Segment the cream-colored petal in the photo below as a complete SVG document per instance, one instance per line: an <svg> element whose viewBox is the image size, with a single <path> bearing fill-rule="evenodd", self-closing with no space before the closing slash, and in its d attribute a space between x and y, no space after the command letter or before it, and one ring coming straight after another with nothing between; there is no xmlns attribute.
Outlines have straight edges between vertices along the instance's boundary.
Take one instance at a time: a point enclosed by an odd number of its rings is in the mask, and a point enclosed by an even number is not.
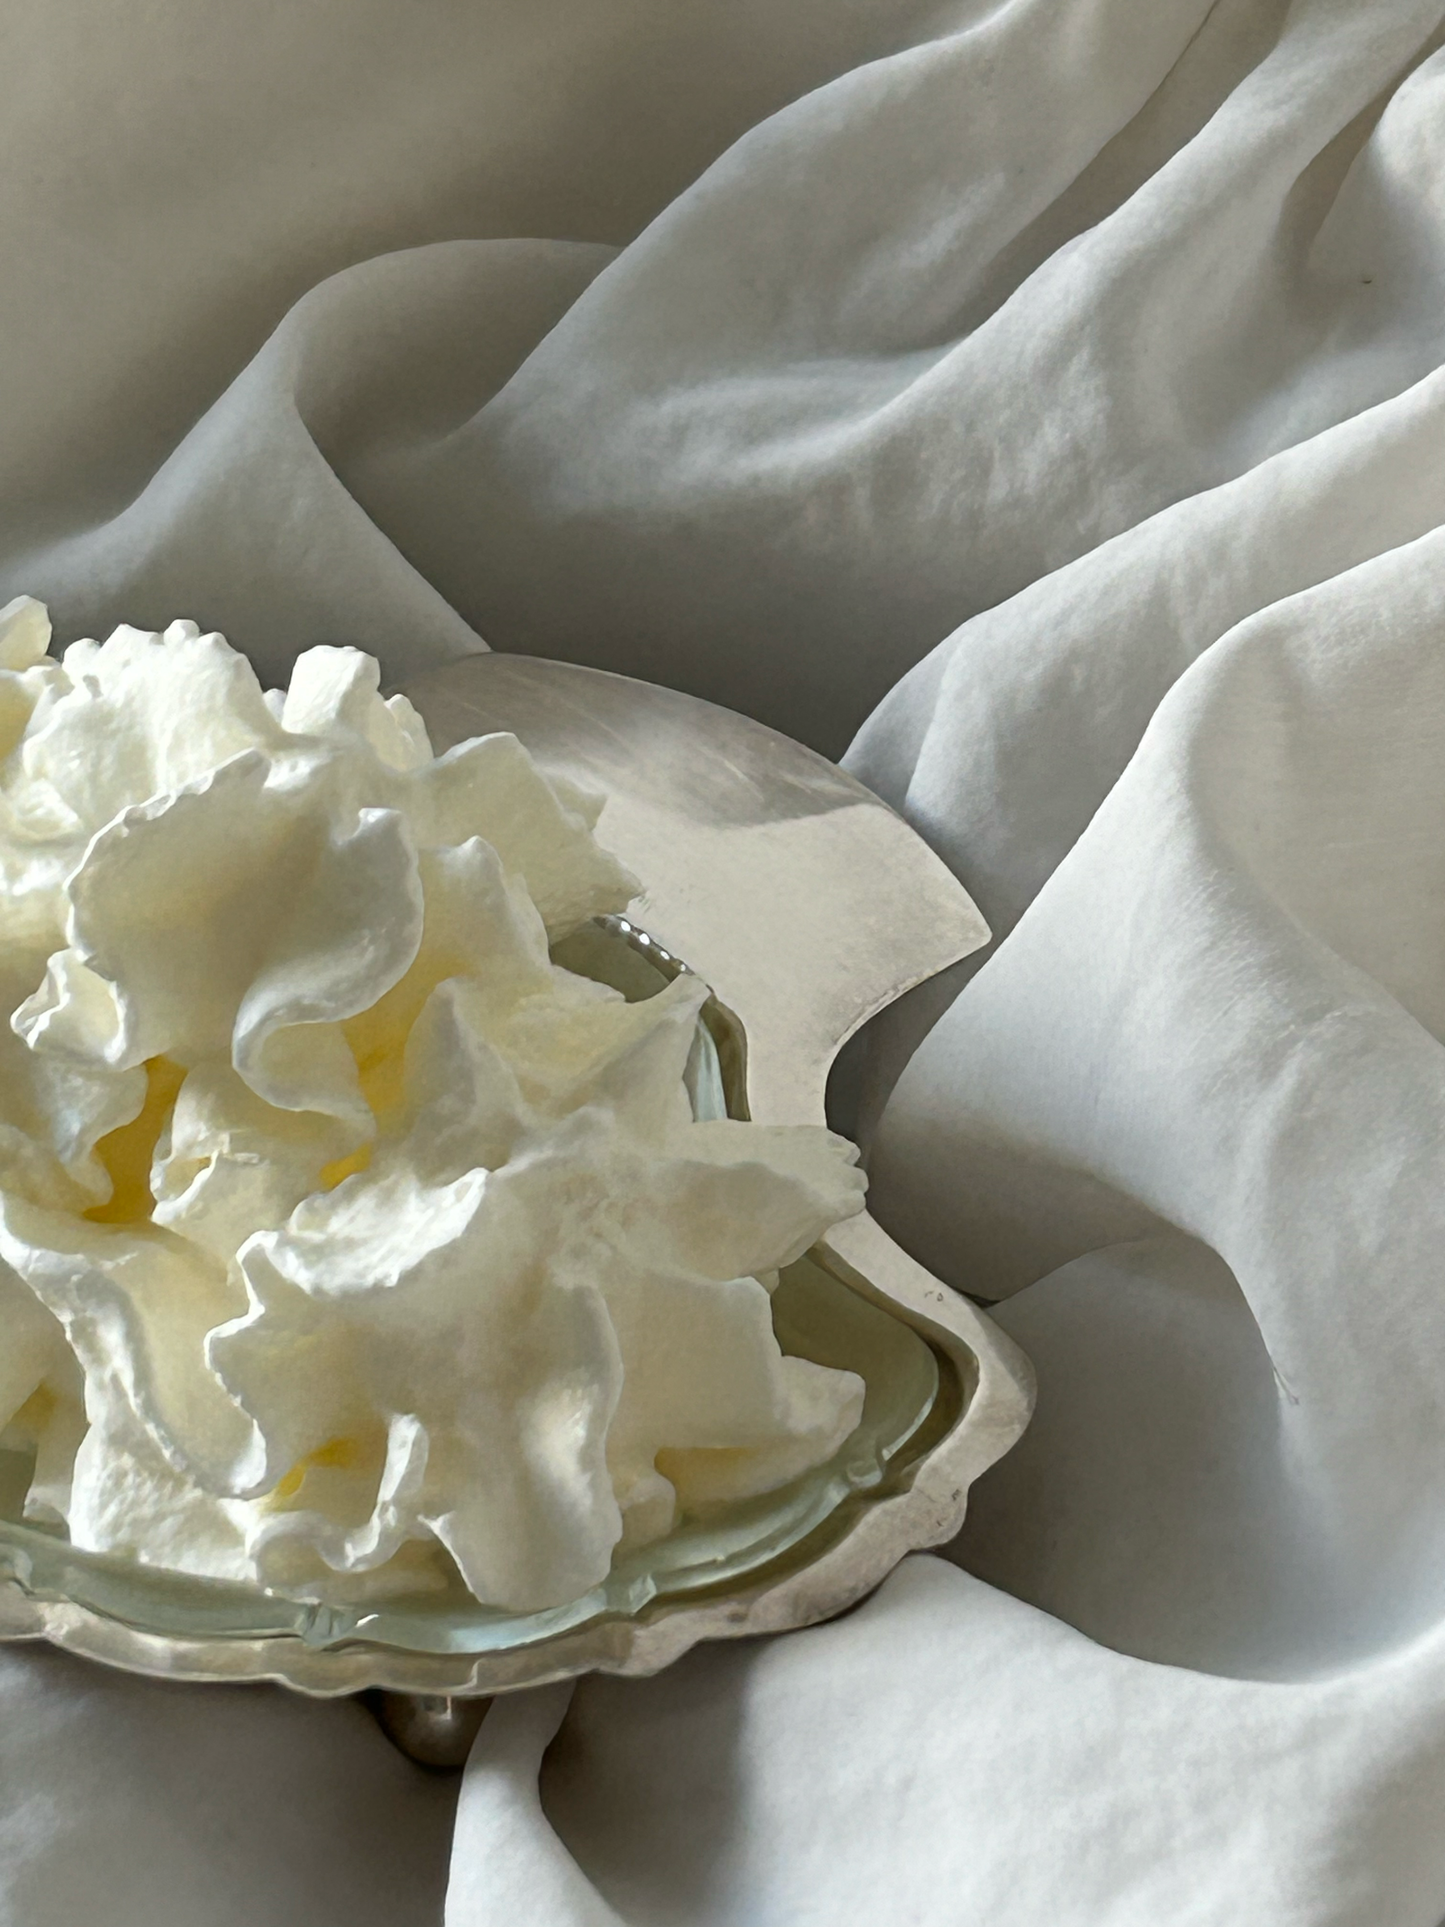
<svg viewBox="0 0 1445 1927"><path fill-rule="evenodd" d="M193 623L175 623L162 635L122 626L104 643L76 642L65 651L63 663L72 687L28 734L20 755L27 776L48 780L91 830L102 827L131 806L183 788L250 748L274 753L283 740L267 708L250 662L216 634L201 635Z"/></svg>
<svg viewBox="0 0 1445 1927"><path fill-rule="evenodd" d="M673 1139L670 1156L652 1158L638 1168L634 1181L635 1206L626 1215L625 1236L641 1262L680 1267L708 1278L727 1279L778 1269L802 1255L829 1227L862 1209L866 1183L853 1146L820 1127L767 1127L731 1120L686 1125Z"/></svg>
<svg viewBox="0 0 1445 1927"><path fill-rule="evenodd" d="M328 837L304 886L295 892L235 1013L232 1053L234 1067L256 1093L280 1108L323 1111L365 1131L372 1115L360 1088L355 1059L339 1023L373 1007L403 976L415 958L422 937L423 901L416 856L404 818L390 810L364 810L353 830Z"/></svg>
<svg viewBox="0 0 1445 1927"><path fill-rule="evenodd" d="M419 1522L419 1507L427 1466L429 1441L425 1426L410 1413L392 1416L373 1442L338 1438L300 1469L296 1497L256 1504L248 1536L248 1548L260 1574L272 1582L294 1585L323 1566L337 1573L370 1573L390 1562L410 1540L430 1541L432 1536ZM405 1567L408 1579L416 1573L414 1561Z"/></svg>
<svg viewBox="0 0 1445 1927"><path fill-rule="evenodd" d="M0 1186L56 1208L82 1210L108 1196L109 1180L93 1152L98 1140L136 1116L144 1099L146 1079L141 1069L115 1073L89 1062L33 1051L10 1024L0 1028ZM0 951L0 1001L19 1018L25 993L44 973L44 955L16 942Z"/></svg>
<svg viewBox="0 0 1445 1927"><path fill-rule="evenodd" d="M129 1013L114 983L91 968L79 951L66 947L49 956L41 985L14 1010L10 1027L32 1052L81 1066L107 1066L113 1069L135 1069L148 1053L132 1051L127 1023Z"/></svg>
<svg viewBox="0 0 1445 1927"><path fill-rule="evenodd" d="M553 983L545 931L523 891L505 877L495 851L476 838L454 850L423 852L418 866L424 901L422 939L410 967L380 999L346 1023L344 1031L372 1112L385 1130L395 1130L405 1102L405 1054L411 1030L431 994L441 982L460 976L471 986L470 1013L478 1034L519 1000L545 993Z"/></svg>
<svg viewBox="0 0 1445 1927"><path fill-rule="evenodd" d="M292 1112L268 1105L251 1090L227 1062L212 1061L192 1069L181 1087L168 1131L164 1134L152 1173L155 1222L194 1242L228 1265L246 1239L259 1230L279 1228L302 1199L322 1187L324 1171L352 1148L347 1132L334 1118L315 1112Z"/></svg>
<svg viewBox="0 0 1445 1927"><path fill-rule="evenodd" d="M43 956L64 945L68 903L64 885L81 858L86 838L53 796L38 794L35 786L24 786L17 797L0 784L0 934L0 942L27 950L38 948Z"/></svg>
<svg viewBox="0 0 1445 1927"><path fill-rule="evenodd" d="M831 1457L860 1421L864 1388L861 1378L782 1355L772 1325L769 1294L755 1278L703 1279L682 1272L648 1273L621 1253L602 1286L623 1358L623 1390L608 1446L614 1469L626 1480L651 1467L665 1474L683 1506L770 1491Z"/></svg>
<svg viewBox="0 0 1445 1927"><path fill-rule="evenodd" d="M487 1175L472 1172L451 1185L429 1188L404 1168L386 1176L358 1175L301 1203L284 1229L255 1236L243 1247L239 1260L250 1300L247 1311L211 1332L205 1346L208 1363L258 1427L266 1451L243 1491L250 1497L268 1490L300 1461L335 1437L355 1437L387 1409L377 1403L376 1364L367 1350L375 1321L363 1308L373 1298L396 1293L404 1282L432 1276L446 1265L474 1215ZM418 1289L406 1301L418 1309L418 1325L402 1341L408 1355L436 1342L433 1295Z"/></svg>
<svg viewBox="0 0 1445 1927"><path fill-rule="evenodd" d="M71 1543L86 1550L128 1557L142 1565L242 1583L254 1580L255 1570L245 1544L246 1507L238 1502L218 1497L176 1469L123 1398L90 1396L91 1425L76 1454L69 1514Z"/></svg>
<svg viewBox="0 0 1445 1927"><path fill-rule="evenodd" d="M152 1227L101 1227L0 1194L0 1255L60 1322L86 1377L88 1398L120 1399L142 1422L172 1462L217 1487L246 1479L254 1442L252 1427L205 1362L205 1334L240 1310L243 1295L220 1264L199 1249Z"/></svg>
<svg viewBox="0 0 1445 1927"><path fill-rule="evenodd" d="M371 1418L415 1417L429 1434L426 1471L413 1516L444 1543L477 1596L518 1609L560 1603L603 1577L622 1525L605 1466L605 1438L620 1383L611 1325L594 1289L553 1285L545 1265L548 1246L560 1233L576 1237L596 1207L596 1176L574 1158L541 1156L509 1166L501 1178L481 1172L432 1190L360 1176L299 1208L288 1230L254 1239L241 1257L254 1302L248 1316L210 1337L210 1359L265 1434L272 1478L335 1436L353 1436Z"/></svg>
<svg viewBox="0 0 1445 1927"><path fill-rule="evenodd" d="M276 740L259 682L247 654L232 647L218 631L202 631L198 623L181 617L157 633L121 623L103 643L84 638L68 646L61 659L74 679L86 678L120 714L124 725L144 735L162 778L157 789L191 781L202 768L216 766L248 746L274 748Z"/></svg>
<svg viewBox="0 0 1445 1927"><path fill-rule="evenodd" d="M82 1374L69 1346L62 1326L11 1268L0 1261L0 1451L32 1456L32 1468L22 1516L35 1522L62 1523L68 1505L75 1452L85 1431Z"/></svg>
<svg viewBox="0 0 1445 1927"><path fill-rule="evenodd" d="M74 1466L88 1426L84 1404L84 1380L75 1359L67 1353L32 1397L31 1407L42 1402L33 1442L35 1456L31 1480L23 1505L24 1521L52 1527L66 1527L72 1503ZM12 1430L19 1432L25 1426L26 1412L20 1412L12 1423Z"/></svg>
<svg viewBox="0 0 1445 1927"><path fill-rule="evenodd" d="M647 1463L660 1447L754 1445L776 1436L815 1429L820 1415L810 1395L797 1402L772 1325L770 1296L755 1278L713 1280L684 1273L641 1270L619 1249L600 1282L624 1362L624 1388L613 1433L619 1448L634 1438L643 1440ZM830 1424L854 1401L848 1375L837 1374Z"/></svg>
<svg viewBox="0 0 1445 1927"><path fill-rule="evenodd" d="M313 869L319 828L308 815L305 795L267 787L268 763L257 751L247 751L177 794L161 796L126 811L95 836L70 883L69 951L53 963L47 988L17 1016L16 1025L37 1050L53 1050L126 1069L162 1053L184 1064L227 1053L238 1006L253 980L281 917Z"/></svg>
<svg viewBox="0 0 1445 1927"><path fill-rule="evenodd" d="M422 767L432 760L431 746L420 717L405 697L382 698L379 693L379 666L374 659L355 648L324 645L305 651L296 661L281 712L282 727L293 734L314 736L344 746L364 743L389 770L408 771Z"/></svg>
<svg viewBox="0 0 1445 1927"><path fill-rule="evenodd" d="M68 1353L62 1326L7 1263L0 1262L0 1387L0 1430L6 1425Z"/></svg>
<svg viewBox="0 0 1445 1927"><path fill-rule="evenodd" d="M21 594L0 608L0 670L22 671L41 661L48 650L52 631L46 606L32 597Z"/></svg>
<svg viewBox="0 0 1445 1927"><path fill-rule="evenodd" d="M748 1445L719 1448L662 1448L655 1462L674 1487L679 1507L685 1512L720 1506L779 1489L811 1470L827 1463L857 1427L862 1415L865 1386L856 1375L834 1371L804 1359L783 1358L779 1370L791 1415L790 1424Z"/></svg>
<svg viewBox="0 0 1445 1927"><path fill-rule="evenodd" d="M548 772L546 780L564 811L579 818L589 830L595 830L607 800L604 792L590 788L559 772Z"/></svg>
<svg viewBox="0 0 1445 1927"><path fill-rule="evenodd" d="M553 939L595 915L623 910L639 891L639 881L593 839L589 820L565 804L514 735L500 733L466 741L418 772L411 785L409 809L421 847L456 845L478 835L496 849L507 872L521 876Z"/></svg>
<svg viewBox="0 0 1445 1927"><path fill-rule="evenodd" d="M549 996L517 1004L488 1029L515 1069L528 1101L544 1114L560 1118L583 1103L604 1102L615 1109L621 1127L650 1140L660 1140L687 1123L690 1116L682 1080L695 1035L697 1015L708 993L697 978L681 976L655 996L630 1005L617 993L558 970Z"/></svg>
<svg viewBox="0 0 1445 1927"><path fill-rule="evenodd" d="M383 1156L399 1158L430 1184L444 1184L473 1169L495 1169L507 1160L528 1124L528 1110L512 1067L482 1033L475 985L453 977L436 986L408 1035L404 1061L405 1110L401 1142L384 1148Z"/></svg>
<svg viewBox="0 0 1445 1927"><path fill-rule="evenodd" d="M50 1151L11 1123L0 1121L0 1189L50 1208L63 1211L95 1201L90 1197L79 1193Z"/></svg>
<svg viewBox="0 0 1445 1927"><path fill-rule="evenodd" d="M423 717L404 694L396 693L382 700L390 721L389 727L383 731L379 726L371 735L373 747L394 768L410 771L423 768L433 760L433 750Z"/></svg>
<svg viewBox="0 0 1445 1927"><path fill-rule="evenodd" d="M621 1462L609 1452L609 1469L622 1517L622 1532L615 1555L620 1557L650 1545L670 1532L677 1520L678 1502L675 1487L653 1465L640 1461Z"/></svg>

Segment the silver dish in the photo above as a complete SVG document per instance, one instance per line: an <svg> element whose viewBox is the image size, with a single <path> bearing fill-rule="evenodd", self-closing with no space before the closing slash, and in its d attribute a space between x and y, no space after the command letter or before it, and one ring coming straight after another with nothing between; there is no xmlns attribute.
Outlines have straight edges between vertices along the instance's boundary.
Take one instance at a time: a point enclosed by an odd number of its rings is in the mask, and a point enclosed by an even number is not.
<svg viewBox="0 0 1445 1927"><path fill-rule="evenodd" d="M1032 1379L1024 1357L966 1298L940 1284L864 1214L834 1229L782 1282L774 1311L785 1348L861 1371L869 1387L863 1425L833 1463L762 1502L681 1527L571 1607L525 1618L490 1612L465 1595L364 1609L308 1604L84 1554L37 1530L0 1521L0 1639L43 1638L72 1652L147 1675L214 1681L270 1680L319 1696L379 1691L383 1724L414 1755L442 1764L459 1756L478 1720L454 1702L596 1670L650 1675L705 1639L784 1631L831 1617L867 1595L906 1553L950 1539L962 1525L969 1484L1013 1443L1028 1420ZM987 928L956 879L896 814L835 766L765 727L680 693L567 664L493 655L470 657L407 686L440 751L478 732L513 729L543 765L608 793L598 834L648 885L631 915L576 940L568 962L646 995L647 982L691 966L713 989L705 1018L727 1110L770 1123L822 1123L828 1071L846 1038L897 997L987 941Z"/></svg>

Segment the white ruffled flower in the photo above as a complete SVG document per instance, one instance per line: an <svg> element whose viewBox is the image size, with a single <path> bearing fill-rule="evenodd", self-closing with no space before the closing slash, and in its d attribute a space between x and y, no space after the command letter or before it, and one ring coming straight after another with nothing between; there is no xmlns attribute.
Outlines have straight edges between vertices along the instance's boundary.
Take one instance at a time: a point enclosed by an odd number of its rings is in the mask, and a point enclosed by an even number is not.
<svg viewBox="0 0 1445 1927"><path fill-rule="evenodd" d="M646 1544L687 1508L770 1490L832 1455L860 1418L859 1380L780 1354L767 1291L775 1273L862 1201L852 1149L824 1131L694 1122L682 1080L704 989L687 977L639 1005L553 964L548 944L600 912L623 909L639 886L593 839L598 801L541 775L512 736L485 736L436 759L411 705L379 696L377 664L353 649L317 648L300 658L285 696L261 690L246 659L190 623L76 644L52 661L44 609L25 598L0 613L0 983L11 1023L0 1035L0 1446L36 1454L26 1514L67 1524L75 1543L177 1569L350 1598L441 1583L448 1555L478 1598L522 1611L568 1601L604 1578L619 1543Z"/></svg>

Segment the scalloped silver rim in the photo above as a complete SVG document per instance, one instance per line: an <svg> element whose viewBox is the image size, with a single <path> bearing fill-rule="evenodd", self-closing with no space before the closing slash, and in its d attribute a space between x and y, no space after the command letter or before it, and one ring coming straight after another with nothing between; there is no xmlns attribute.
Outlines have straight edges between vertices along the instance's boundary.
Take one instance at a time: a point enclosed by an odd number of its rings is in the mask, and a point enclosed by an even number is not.
<svg viewBox="0 0 1445 1927"><path fill-rule="evenodd" d="M701 1641L773 1633L827 1620L867 1596L906 1554L948 1541L962 1525L970 1484L1014 1442L1031 1410L1031 1373L1021 1353L968 1303L908 1258L866 1214L840 1227L817 1247L817 1256L927 1338L959 1371L968 1390L963 1409L946 1435L917 1462L907 1488L864 1506L847 1534L813 1561L720 1599L660 1604L638 1619L604 1619L534 1645L479 1656L415 1653L359 1642L332 1647L312 1646L298 1636L180 1638L157 1635L73 1604L30 1596L14 1580L0 1586L0 1639L41 1639L72 1653L140 1674L201 1681L268 1681L327 1698L376 1688L427 1695L487 1695L538 1685L592 1670L639 1677L660 1671Z"/></svg>

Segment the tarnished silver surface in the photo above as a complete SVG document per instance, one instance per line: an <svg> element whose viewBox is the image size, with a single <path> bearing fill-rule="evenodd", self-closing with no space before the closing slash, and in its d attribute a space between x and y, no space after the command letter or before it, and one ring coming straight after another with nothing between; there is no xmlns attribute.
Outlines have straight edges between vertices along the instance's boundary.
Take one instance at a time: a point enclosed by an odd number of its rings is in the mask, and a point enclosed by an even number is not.
<svg viewBox="0 0 1445 1927"><path fill-rule="evenodd" d="M421 1765L442 1770L455 1770L464 1766L492 1698L398 1693L382 1689L365 1695L379 1726L398 1749Z"/></svg>
<svg viewBox="0 0 1445 1927"><path fill-rule="evenodd" d="M637 925L700 973L737 1022L748 1111L759 1122L822 1123L828 1071L842 1043L880 1008L986 942L987 929L964 890L923 842L870 792L820 757L758 724L679 693L577 666L491 654L464 659L407 686L440 751L486 730L513 729L542 764L608 793L598 834L648 885L632 914ZM937 1410L895 1477L850 1503L826 1529L738 1585L655 1602L637 1615L599 1618L566 1633L486 1654L413 1651L356 1640L330 1645L291 1635L177 1638L0 1583L0 1638L45 1638L72 1651L146 1674L213 1680L271 1680L327 1697L371 1689L433 1698L485 1695L594 1670L650 1675L703 1639L776 1632L826 1619L866 1596L907 1552L944 1542L961 1526L969 1484L1013 1443L1028 1420L1032 1376L1021 1352L966 1299L937 1282L864 1214L833 1230L811 1256L846 1285L908 1324L934 1347L943 1388Z"/></svg>

